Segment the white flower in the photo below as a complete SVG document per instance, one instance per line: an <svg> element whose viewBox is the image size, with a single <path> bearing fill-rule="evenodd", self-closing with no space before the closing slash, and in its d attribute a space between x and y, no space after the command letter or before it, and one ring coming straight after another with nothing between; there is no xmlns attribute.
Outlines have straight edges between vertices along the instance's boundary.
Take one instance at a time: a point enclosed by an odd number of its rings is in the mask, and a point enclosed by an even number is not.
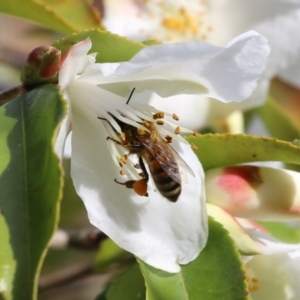
<svg viewBox="0 0 300 300"><path fill-rule="evenodd" d="M229 214L221 208L211 204L207 204L208 208L208 214L223 225L228 231L242 255L242 258L245 264L245 276L247 281L250 294L249 299L259 300L272 299L294 300L299 299L300 295L299 281L300 279L300 244L291 244L282 242L268 234L263 227L258 224L246 219L236 218Z"/></svg>
<svg viewBox="0 0 300 300"><path fill-rule="evenodd" d="M298 220L300 211L300 176L298 172L262 167L244 165L225 168L213 169L206 172L205 185L208 205L208 214L212 216L226 228L233 239L240 252L244 257L246 277L250 294L249 299L261 300L268 299L299 300L300 294L299 282L300 278L300 244L283 243L265 232L264 228L250 220L281 221Z"/></svg>
<svg viewBox="0 0 300 300"><path fill-rule="evenodd" d="M140 94L147 89L165 97L182 93L201 94L214 97L224 102L233 100L241 101L251 94L264 67L269 50L266 39L254 32L249 32L235 39L225 47L220 48L201 42L161 45L145 48L138 53L128 62L116 64L95 64L93 56L86 56L91 44L89 39L75 45L69 52L63 63L58 81L69 104L69 114L62 127L58 137L57 151L60 151L70 122L72 123L72 149L71 168L75 188L85 204L91 223L105 233L119 245L154 267L170 272L178 272L180 268L179 264L186 264L197 257L207 240L207 220L205 204L204 177L202 167L188 144L173 131L176 126L166 121L163 125L156 125L157 133L164 138L166 134L173 136L172 146L193 171L189 172L179 166L182 173L182 191L176 203L164 198L150 177L147 190L150 197L139 196L135 191L115 182L123 183L129 180L139 180L140 169L136 169L134 165L137 161L136 155L128 155L128 163L124 163L124 156L128 151L125 146L119 145L111 139L122 142L121 135L125 124L131 124L131 130L150 129L143 121L154 122L153 115L158 111L146 104ZM131 100L127 100L134 87L135 91Z"/></svg>
<svg viewBox="0 0 300 300"><path fill-rule="evenodd" d="M300 298L300 289L299 285L300 275L300 244L292 244L284 243L271 236L267 233L263 231L261 227L257 224L248 222L244 220L240 220L240 221L244 228L257 244L260 247L262 254L251 257L244 257L246 276L250 293L250 299L257 300L273 299L288 300L295 300Z"/></svg>
<svg viewBox="0 0 300 300"><path fill-rule="evenodd" d="M255 30L269 39L270 45L272 50L268 62L267 67L257 89L247 100L240 103L225 104L203 97L186 96L184 104L179 96L171 100L182 111L186 111L186 116L182 114L182 125L190 128L197 129L204 126L213 126L217 130L223 130L224 119L237 110L246 110L263 104L267 95L271 78L279 76L300 88L300 38L298 31L300 24L300 0L211 0L203 1L197 0L173 1L165 0L161 1L155 0L145 1L123 0L105 1L106 7L104 22L109 30L138 40L142 40L154 38L164 41L203 40L218 45L222 45L235 36L247 30ZM151 104L167 112L169 104L154 95Z"/></svg>

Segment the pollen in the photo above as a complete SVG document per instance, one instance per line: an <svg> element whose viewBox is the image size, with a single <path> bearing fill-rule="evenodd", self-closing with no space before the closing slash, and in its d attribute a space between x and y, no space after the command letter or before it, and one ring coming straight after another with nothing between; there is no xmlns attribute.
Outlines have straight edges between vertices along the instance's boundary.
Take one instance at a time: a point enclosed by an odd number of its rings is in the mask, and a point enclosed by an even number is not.
<svg viewBox="0 0 300 300"><path fill-rule="evenodd" d="M138 134L142 136L143 135L145 135L145 130L140 128L138 130Z"/></svg>
<svg viewBox="0 0 300 300"><path fill-rule="evenodd" d="M164 121L160 120L159 120L155 122L159 125L164 125Z"/></svg>
<svg viewBox="0 0 300 300"><path fill-rule="evenodd" d="M124 169L122 169L124 168L120 169L120 173L119 171L120 175L124 176L126 173Z"/></svg>
<svg viewBox="0 0 300 300"><path fill-rule="evenodd" d="M174 30L183 31L185 27L184 20L177 18L179 19L173 18L166 18L162 20L162 25L166 27L168 29Z"/></svg>
<svg viewBox="0 0 300 300"><path fill-rule="evenodd" d="M165 139L167 143L171 143L173 138L169 135L167 135L166 134Z"/></svg>
<svg viewBox="0 0 300 300"><path fill-rule="evenodd" d="M200 136L200 133L196 131L194 131L193 134L193 136L198 137Z"/></svg>
<svg viewBox="0 0 300 300"><path fill-rule="evenodd" d="M178 125L175 129L175 134L180 134L181 131L179 126Z"/></svg>
<svg viewBox="0 0 300 300"><path fill-rule="evenodd" d="M127 162L127 156L125 155L120 158L120 162L122 162L124 164L128 163Z"/></svg>
<svg viewBox="0 0 300 300"><path fill-rule="evenodd" d="M259 280L254 272L252 268L251 268L246 264L245 268L246 274L246 280L248 284L249 293L250 292L254 292L259 291L260 287Z"/></svg>
<svg viewBox="0 0 300 300"><path fill-rule="evenodd" d="M155 140L157 136L157 134L155 130L153 130L152 132L151 130L150 139Z"/></svg>
<svg viewBox="0 0 300 300"><path fill-rule="evenodd" d="M143 124L146 128L150 128L151 126L150 122L149 122L145 120L144 119Z"/></svg>
<svg viewBox="0 0 300 300"><path fill-rule="evenodd" d="M177 121L179 121L179 116L174 113L172 116L173 119Z"/></svg>
<svg viewBox="0 0 300 300"><path fill-rule="evenodd" d="M196 145L192 144L191 143L191 148L194 150L198 150L198 147Z"/></svg>
<svg viewBox="0 0 300 300"><path fill-rule="evenodd" d="M178 1L161 0L157 1L149 1L145 0L139 2L140 17L146 24L149 23L153 29L147 36L148 39L153 39L160 40L165 42L169 41L176 42L181 41L210 39L209 37L214 28L209 21L207 11L209 5L206 1L200 0Z"/></svg>
<svg viewBox="0 0 300 300"><path fill-rule="evenodd" d="M154 114L153 115L153 119L156 119L154 120L159 119L165 118L164 117L164 112L158 112Z"/></svg>
<svg viewBox="0 0 300 300"><path fill-rule="evenodd" d="M119 138L122 140L120 141L125 141L125 134L122 132L119 136Z"/></svg>

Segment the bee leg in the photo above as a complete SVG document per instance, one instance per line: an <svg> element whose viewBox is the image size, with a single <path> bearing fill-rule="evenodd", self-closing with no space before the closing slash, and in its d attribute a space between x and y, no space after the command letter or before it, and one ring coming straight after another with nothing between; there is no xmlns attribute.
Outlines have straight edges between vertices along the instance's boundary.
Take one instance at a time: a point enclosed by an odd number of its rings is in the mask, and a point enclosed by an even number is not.
<svg viewBox="0 0 300 300"><path fill-rule="evenodd" d="M139 175L140 177L145 178L145 174L142 172L140 172Z"/></svg>
<svg viewBox="0 0 300 300"><path fill-rule="evenodd" d="M128 188L133 188L133 186L136 181L137 180L131 180L124 182L120 182L115 179L114 180L115 182L121 185L123 185L127 187Z"/></svg>
<svg viewBox="0 0 300 300"><path fill-rule="evenodd" d="M139 158L139 164L144 175L144 178L143 178L139 180L131 180L124 182L120 182L115 179L114 181L119 184L126 186L127 188L131 188L139 195L148 197L148 193L147 190L148 186L147 185L149 180L149 176L143 161L141 155Z"/></svg>
<svg viewBox="0 0 300 300"><path fill-rule="evenodd" d="M139 165L142 171L144 179L148 182L149 180L149 175L146 169L145 165L141 156L139 156Z"/></svg>
<svg viewBox="0 0 300 300"><path fill-rule="evenodd" d="M144 196L148 197L147 188L147 180L143 178L144 179L136 180L131 180L124 182L120 182L115 179L114 181L119 184L126 186L127 188L131 188L140 196Z"/></svg>
<svg viewBox="0 0 300 300"><path fill-rule="evenodd" d="M107 140L111 140L119 145L126 147L127 146L123 144L119 141L114 139L109 136L105 139Z"/></svg>

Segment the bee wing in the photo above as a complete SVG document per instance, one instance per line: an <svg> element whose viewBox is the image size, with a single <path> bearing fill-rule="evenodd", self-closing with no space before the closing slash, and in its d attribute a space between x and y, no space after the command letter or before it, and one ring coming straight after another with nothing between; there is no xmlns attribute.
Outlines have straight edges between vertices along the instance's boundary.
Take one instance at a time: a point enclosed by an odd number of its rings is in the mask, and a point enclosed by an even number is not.
<svg viewBox="0 0 300 300"><path fill-rule="evenodd" d="M173 154L177 162L184 171L188 172L191 176L195 177L195 175L193 171L189 166L178 153L171 145L167 144L172 150L173 152Z"/></svg>
<svg viewBox="0 0 300 300"><path fill-rule="evenodd" d="M179 169L179 165L185 170L189 172L192 176L196 177L191 169L180 156L164 139L157 135L158 142L155 142L150 139L139 136L139 140L152 155L166 173L177 183L181 184L181 178Z"/></svg>

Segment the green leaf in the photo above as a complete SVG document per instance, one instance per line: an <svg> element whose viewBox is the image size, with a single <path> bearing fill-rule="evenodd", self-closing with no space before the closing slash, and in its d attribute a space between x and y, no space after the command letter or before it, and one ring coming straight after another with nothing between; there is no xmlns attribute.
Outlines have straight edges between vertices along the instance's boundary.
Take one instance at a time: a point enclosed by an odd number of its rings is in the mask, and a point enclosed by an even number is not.
<svg viewBox="0 0 300 300"><path fill-rule="evenodd" d="M300 243L300 232L299 228L293 228L286 224L278 222L263 222L261 221L257 223L261 224L261 225L273 236L284 242L289 243Z"/></svg>
<svg viewBox="0 0 300 300"><path fill-rule="evenodd" d="M62 181L62 172L57 155L53 152L54 140L59 125L66 112L66 107L60 96L59 86L47 85L31 91L13 100L0 108L0 194L1 224L1 247L8 251L0 252L1 272L8 270L9 274L5 283L7 290L6 299L31 299L36 299L36 293L37 281L42 262L46 252L47 245L56 227L58 221L59 201L61 197Z"/></svg>
<svg viewBox="0 0 300 300"><path fill-rule="evenodd" d="M52 10L48 8L45 4L39 1L30 0L26 1L26 5L24 5L24 1L20 0L12 0L8 1L0 1L0 12L1 12L34 21L50 28L57 31L69 34L76 30L72 28L71 24L68 23Z"/></svg>
<svg viewBox="0 0 300 300"><path fill-rule="evenodd" d="M57 31L68 34L81 30L88 29L94 27L100 27L100 18L95 9L90 3L90 1L76 0L66 0L62 1L46 0L27 0L25 6L23 0L10 0L8 1L0 1L0 12L9 14L34 21Z"/></svg>
<svg viewBox="0 0 300 300"><path fill-rule="evenodd" d="M63 52L67 50L76 43L84 40L89 37L92 42L92 48L89 53L98 53L97 57L97 61L102 63L107 62L116 62L127 61L131 59L134 55L146 46L141 43L136 42L128 40L128 39L106 31L94 30L89 30L70 36L55 43L53 46L59 49Z"/></svg>
<svg viewBox="0 0 300 300"><path fill-rule="evenodd" d="M101 23L101 17L99 12L90 0L66 0L62 1L52 0L39 0L42 2L49 8L52 10L75 29L77 31L94 28L102 28Z"/></svg>
<svg viewBox="0 0 300 300"><path fill-rule="evenodd" d="M101 243L99 251L97 252L96 259L96 268L98 272L102 272L110 266L110 265L118 260L124 256L127 252L114 243L111 239L107 239Z"/></svg>
<svg viewBox="0 0 300 300"><path fill-rule="evenodd" d="M4 300L12 299L11 295L13 286L12 285L14 275L16 267L16 261L14 258L13 250L10 243L10 235L8 226L5 220L4 215L0 211L0 230L1 234L0 251L0 278L2 286L3 285L7 287L0 289L1 294L0 295L0 299L6 299Z"/></svg>
<svg viewBox="0 0 300 300"><path fill-rule="evenodd" d="M193 300L203 299L208 300L239 300L246 299L247 292L241 260L234 243L229 236L227 231L218 223L211 218L209 221L209 238L206 246L199 256L192 262L187 265L181 267L181 272L174 274L167 273L153 268L139 260L140 267L146 282L147 290L147 300L185 300L183 299Z"/></svg>
<svg viewBox="0 0 300 300"><path fill-rule="evenodd" d="M100 297L95 299L117 300L119 299L126 300L144 300L146 293L144 279L139 268L138 264L136 264L132 267L131 267L117 278L114 281L104 295L104 294L98 295Z"/></svg>
<svg viewBox="0 0 300 300"><path fill-rule="evenodd" d="M276 137L282 140L292 141L300 136L300 130L295 123L280 107L275 101L272 97L269 97L266 103L262 106L256 109L259 114L263 120L266 126L270 132L272 136Z"/></svg>
<svg viewBox="0 0 300 300"><path fill-rule="evenodd" d="M193 136L187 137L188 142L195 145L198 149L194 151L202 163L204 169L207 170L213 168L228 166L249 162L274 161L281 161L287 163L300 164L300 147L295 146L290 143L272 138L259 137L240 134L205 134L198 137Z"/></svg>

